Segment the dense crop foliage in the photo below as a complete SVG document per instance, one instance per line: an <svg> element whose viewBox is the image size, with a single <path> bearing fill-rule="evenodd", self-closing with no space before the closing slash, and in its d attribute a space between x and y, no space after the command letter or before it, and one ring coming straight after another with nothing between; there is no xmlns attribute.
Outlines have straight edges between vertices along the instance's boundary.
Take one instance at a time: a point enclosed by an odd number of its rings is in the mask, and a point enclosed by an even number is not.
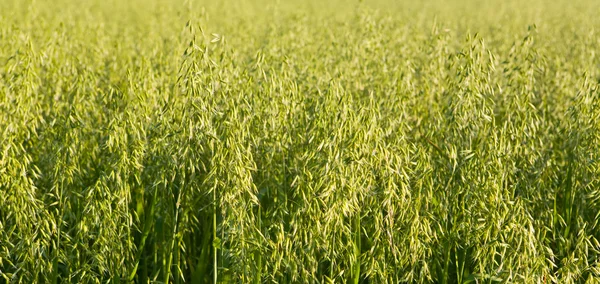
<svg viewBox="0 0 600 284"><path fill-rule="evenodd" d="M600 17L600 2L592 0L518 1L433 0L425 1L310 1L26 0L0 0L0 283L99 283L103 282L202 283L400 283L598 283L600 276Z"/></svg>

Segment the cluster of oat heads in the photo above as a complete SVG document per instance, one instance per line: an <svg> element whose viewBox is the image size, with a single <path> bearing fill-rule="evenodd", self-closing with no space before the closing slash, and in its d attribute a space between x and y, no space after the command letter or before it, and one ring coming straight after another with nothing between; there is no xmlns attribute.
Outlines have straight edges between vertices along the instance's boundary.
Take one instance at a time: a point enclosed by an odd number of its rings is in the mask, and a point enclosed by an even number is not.
<svg viewBox="0 0 600 284"><path fill-rule="evenodd" d="M156 0L24 1L8 0L0 2L0 283L251 283L597 283L600 278L600 57L596 1L507 1L437 0L415 3L380 0L351 3L339 1L176 1Z"/></svg>

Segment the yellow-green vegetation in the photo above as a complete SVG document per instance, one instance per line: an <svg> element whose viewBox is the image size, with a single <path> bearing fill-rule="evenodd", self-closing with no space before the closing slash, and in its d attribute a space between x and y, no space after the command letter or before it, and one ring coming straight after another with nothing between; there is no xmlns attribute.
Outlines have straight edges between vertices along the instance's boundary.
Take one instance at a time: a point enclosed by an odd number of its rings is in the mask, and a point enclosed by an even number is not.
<svg viewBox="0 0 600 284"><path fill-rule="evenodd" d="M556 283L598 283L600 276L600 17L600 1L443 0L412 1L228 0L217 1L163 0L0 0L0 283Z"/></svg>

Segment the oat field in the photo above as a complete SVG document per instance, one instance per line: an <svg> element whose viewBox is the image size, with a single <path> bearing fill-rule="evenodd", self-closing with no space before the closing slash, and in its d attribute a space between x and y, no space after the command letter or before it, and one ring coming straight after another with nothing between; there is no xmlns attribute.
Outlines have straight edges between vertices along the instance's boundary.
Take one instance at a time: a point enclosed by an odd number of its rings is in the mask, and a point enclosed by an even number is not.
<svg viewBox="0 0 600 284"><path fill-rule="evenodd" d="M600 0L425 0L421 1L367 0L220 0L0 0L0 283L541 283L600 283Z"/></svg>

